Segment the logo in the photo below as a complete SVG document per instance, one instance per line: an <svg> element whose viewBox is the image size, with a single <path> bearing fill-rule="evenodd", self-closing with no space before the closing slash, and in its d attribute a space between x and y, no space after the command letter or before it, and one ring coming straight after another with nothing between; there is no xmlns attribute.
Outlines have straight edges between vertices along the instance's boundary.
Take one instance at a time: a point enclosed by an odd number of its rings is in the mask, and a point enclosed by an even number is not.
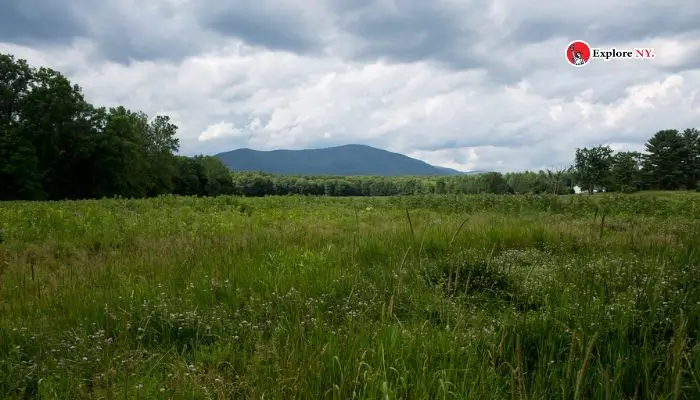
<svg viewBox="0 0 700 400"><path fill-rule="evenodd" d="M591 47L584 41L577 40L572 42L567 46L566 53L567 60L574 66L581 67L587 64L591 57Z"/></svg>
<svg viewBox="0 0 700 400"><path fill-rule="evenodd" d="M588 65L590 60L597 59L601 59L607 61L618 59L630 59L639 60L646 59L650 60L655 58L654 48L641 48L621 49L611 48L607 49L591 47L587 42L580 40L576 40L568 44L565 50L566 59L572 66L581 67Z"/></svg>

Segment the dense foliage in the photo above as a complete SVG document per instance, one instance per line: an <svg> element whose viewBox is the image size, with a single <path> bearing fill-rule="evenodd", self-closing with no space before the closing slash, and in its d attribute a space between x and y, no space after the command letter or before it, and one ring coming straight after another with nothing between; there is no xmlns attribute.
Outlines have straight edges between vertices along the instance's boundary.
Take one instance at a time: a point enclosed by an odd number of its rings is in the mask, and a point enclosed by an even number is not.
<svg viewBox="0 0 700 400"><path fill-rule="evenodd" d="M492 172L470 175L424 177L420 176L387 177L375 176L308 176L304 177L276 175L260 173L233 173L234 190L233 194L252 196L298 194L336 196L381 196L427 194L478 194L482 193L503 194L507 193L562 194L572 191L572 175L566 172L539 171L501 174L497 172Z"/></svg>
<svg viewBox="0 0 700 400"><path fill-rule="evenodd" d="M166 115L151 119L144 113L131 111L123 107L106 108L95 106L86 101L79 87L70 83L61 73L48 68L32 68L23 60L17 60L13 56L0 54L0 200L27 199L31 200L93 198L120 196L129 197L141 197L154 196L167 193L213 195L231 191L232 185L228 172L218 159L211 157L178 157L173 154L178 150L177 128Z"/></svg>
<svg viewBox="0 0 700 400"><path fill-rule="evenodd" d="M32 68L26 62L11 55L0 55L0 200L35 200L116 197L150 197L168 193L199 196L229 194L253 196L297 194L336 196L376 196L422 194L483 194L564 194L573 192L573 186L578 185L591 192L597 189L627 192L648 189L695 189L700 179L700 135L697 129L659 131L647 142L645 154L630 152L615 153L607 146L577 149L573 167L560 171L519 172L503 174L495 172L467 175L387 177L369 176L290 176L245 172L231 174L219 158L212 156L183 157L175 154L179 149L177 127L167 115L153 117L121 107L106 108L93 105L86 101L80 89L59 72L46 67ZM384 160L400 164L412 172L403 156L394 155L397 160ZM358 149L345 146L344 150Z"/></svg>
<svg viewBox="0 0 700 400"><path fill-rule="evenodd" d="M684 190L700 189L700 131L694 128L689 128L682 131L672 129L659 131L646 142L646 153L632 152L615 152L608 146L598 146L593 148L576 149L574 172L576 182L589 191L599 188L605 188L609 190L627 192L647 189L668 190L686 189Z"/></svg>

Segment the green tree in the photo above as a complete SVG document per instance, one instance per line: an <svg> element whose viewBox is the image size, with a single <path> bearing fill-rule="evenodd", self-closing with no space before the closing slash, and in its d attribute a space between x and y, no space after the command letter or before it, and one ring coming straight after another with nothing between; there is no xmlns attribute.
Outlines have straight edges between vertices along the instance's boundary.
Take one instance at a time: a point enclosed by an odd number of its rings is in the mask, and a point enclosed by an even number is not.
<svg viewBox="0 0 700 400"><path fill-rule="evenodd" d="M28 199L32 200L116 196L137 197L172 192L174 178L179 173L173 153L178 150L177 127L164 115L150 122L147 115L141 112L133 112L121 106L107 110L93 106L84 99L81 89L57 71L44 67L32 68L23 60L18 60L10 55L0 54L0 180L2 184L0 199Z"/></svg>
<svg viewBox="0 0 700 400"><path fill-rule="evenodd" d="M482 191L486 193L498 194L502 194L506 193L507 187L507 182L501 173L495 172L489 172L479 176L482 185Z"/></svg>
<svg viewBox="0 0 700 400"><path fill-rule="evenodd" d="M173 190L175 194L187 196L197 196L204 195L204 189L202 185L204 181L204 174L203 165L193 158L182 156L175 156L177 172L177 174L174 179Z"/></svg>
<svg viewBox="0 0 700 400"><path fill-rule="evenodd" d="M657 189L668 190L678 189L688 182L688 175L691 168L690 164L691 156L687 140L675 129L658 131L646 144L646 153L644 159L644 165L645 175L652 187Z"/></svg>
<svg viewBox="0 0 700 400"><path fill-rule="evenodd" d="M109 110L104 115L105 120L104 127L97 137L94 150L96 159L100 161L95 166L95 185L92 191L96 197L111 197L117 195L127 197L143 197L147 195L148 177L149 164L144 155L145 141L147 126L143 116L132 112L120 106Z"/></svg>
<svg viewBox="0 0 700 400"><path fill-rule="evenodd" d="M0 54L0 180L2 187L0 194L0 199L6 200L13 199L39 199L45 197L41 181L41 175L39 169L39 162L32 139L23 128L25 98L30 94L30 85L33 80L33 72L25 60L16 60L12 55Z"/></svg>
<svg viewBox="0 0 700 400"><path fill-rule="evenodd" d="M444 178L438 178L436 182L435 189L435 193L440 194L445 194L447 191L446 183Z"/></svg>
<svg viewBox="0 0 700 400"><path fill-rule="evenodd" d="M613 158L612 159L613 150L608 146L600 145L592 148L580 148L576 150L574 168L576 181L581 187L586 189L591 195L596 188L605 186L610 183L610 175Z"/></svg>
<svg viewBox="0 0 700 400"><path fill-rule="evenodd" d="M149 196L153 196L161 194L174 192L175 184L175 180L179 172L178 168L178 164L174 154L179 148L179 140L176 136L178 127L172 123L169 116L159 115L150 122L145 130L145 156L148 163L148 174L147 191Z"/></svg>
<svg viewBox="0 0 700 400"><path fill-rule="evenodd" d="M638 152L618 152L613 157L611 176L612 185L611 190L625 192L633 192L641 189L642 183L642 176L641 172L642 164L642 155Z"/></svg>
<svg viewBox="0 0 700 400"><path fill-rule="evenodd" d="M229 170L218 157L211 156L196 156L195 161L201 164L203 176L203 182L201 182L201 186L207 196L215 196L234 193L234 187L232 177ZM264 189L261 190L261 195L272 194L274 187L269 177L261 177L265 182Z"/></svg>

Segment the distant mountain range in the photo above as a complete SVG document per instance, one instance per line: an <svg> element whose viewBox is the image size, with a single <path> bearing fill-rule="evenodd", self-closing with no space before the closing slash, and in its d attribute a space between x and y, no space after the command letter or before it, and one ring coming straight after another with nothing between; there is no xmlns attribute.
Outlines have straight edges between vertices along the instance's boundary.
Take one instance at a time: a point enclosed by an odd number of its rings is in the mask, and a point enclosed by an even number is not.
<svg viewBox="0 0 700 400"><path fill-rule="evenodd" d="M364 175L383 176L427 176L471 174L479 172L464 172L442 167L434 166L422 161L400 154L364 145L351 144L335 147L316 149L259 151L246 148L215 154L231 171L252 171L276 174L291 175L319 175L342 176Z"/></svg>

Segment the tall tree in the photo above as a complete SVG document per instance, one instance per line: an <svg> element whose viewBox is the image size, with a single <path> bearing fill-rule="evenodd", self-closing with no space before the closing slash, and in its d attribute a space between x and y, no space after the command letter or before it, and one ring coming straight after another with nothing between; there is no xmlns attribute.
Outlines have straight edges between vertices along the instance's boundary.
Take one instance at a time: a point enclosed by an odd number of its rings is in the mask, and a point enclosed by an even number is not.
<svg viewBox="0 0 700 400"><path fill-rule="evenodd" d="M234 188L231 173L219 158L212 156L196 156L195 159L202 167L203 179L202 185L206 195L215 196L226 194L233 194ZM263 191L261 191L260 195L272 194L273 187L272 183L269 179Z"/></svg>
<svg viewBox="0 0 700 400"><path fill-rule="evenodd" d="M646 144L646 151L644 164L645 174L651 185L656 189L669 190L677 189L683 186L687 183L690 166L688 165L691 157L687 142L677 129L659 130Z"/></svg>
<svg viewBox="0 0 700 400"><path fill-rule="evenodd" d="M171 193L175 187L175 180L178 174L178 164L174 154L179 148L179 140L176 136L178 127L172 123L169 117L164 115L159 115L150 122L145 130L145 156L148 161L148 172L149 178L147 188L147 192L149 196L153 196L166 193Z"/></svg>
<svg viewBox="0 0 700 400"><path fill-rule="evenodd" d="M30 140L33 144L38 163L37 168L43 189L49 198L56 199L71 197L70 192L75 154L82 150L74 146L80 143L78 136L90 134L83 119L87 106L79 87L72 85L68 79L60 73L49 68L42 67L34 71L31 91L25 97L22 112L22 135Z"/></svg>
<svg viewBox="0 0 700 400"><path fill-rule="evenodd" d="M595 188L604 186L610 183L610 175L611 171L613 150L608 146L600 145L592 148L580 148L576 150L574 167L575 171L576 183L580 185L592 194Z"/></svg>
<svg viewBox="0 0 700 400"><path fill-rule="evenodd" d="M615 191L630 192L640 190L642 185L642 176L641 172L642 164L642 155L638 152L618 152L613 157L611 173L611 189Z"/></svg>
<svg viewBox="0 0 700 400"><path fill-rule="evenodd" d="M0 199L40 199L46 195L41 184L41 175L39 171L39 162L32 138L26 135L26 130L22 129L24 120L24 106L26 98L30 94L33 72L25 60L16 60L13 55L0 54L0 181L2 185L0 192Z"/></svg>

